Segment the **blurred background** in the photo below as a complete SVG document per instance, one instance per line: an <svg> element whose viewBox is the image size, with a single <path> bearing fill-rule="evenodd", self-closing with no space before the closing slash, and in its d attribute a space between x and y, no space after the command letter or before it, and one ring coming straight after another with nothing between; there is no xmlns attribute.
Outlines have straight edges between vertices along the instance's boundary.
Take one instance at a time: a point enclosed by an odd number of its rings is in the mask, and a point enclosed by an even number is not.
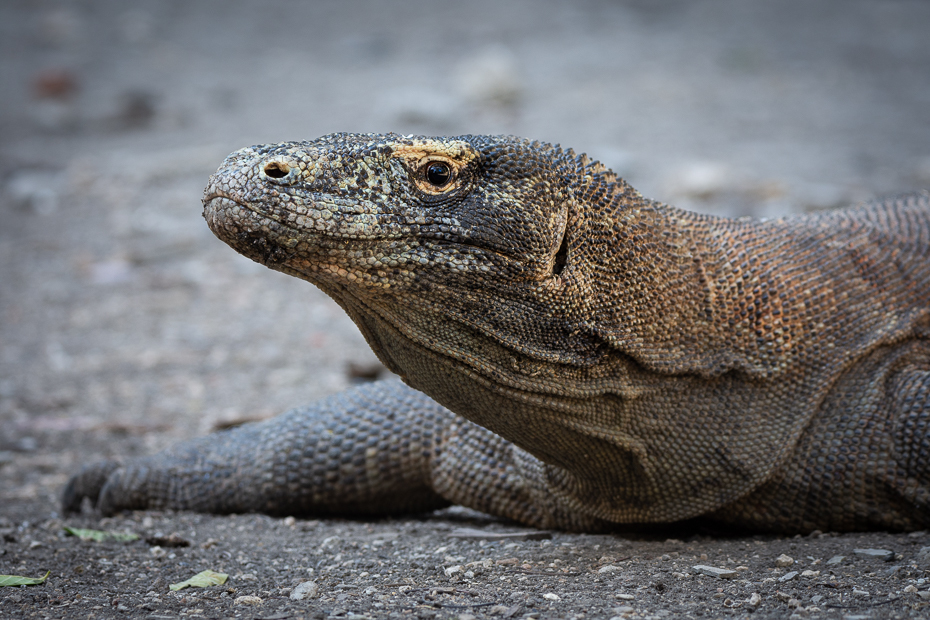
<svg viewBox="0 0 930 620"><path fill-rule="evenodd" d="M930 186L930 3L924 1L556 0L472 1L219 1L3 0L0 11L0 500L49 501L76 464L104 456L149 452L174 440L246 419L267 416L377 374L377 364L358 332L336 306L313 287L249 263L214 239L200 217L201 188L227 153L249 144L306 139L336 131L434 134L507 133L560 143L600 159L648 196L687 208L735 216L771 217Z"/></svg>

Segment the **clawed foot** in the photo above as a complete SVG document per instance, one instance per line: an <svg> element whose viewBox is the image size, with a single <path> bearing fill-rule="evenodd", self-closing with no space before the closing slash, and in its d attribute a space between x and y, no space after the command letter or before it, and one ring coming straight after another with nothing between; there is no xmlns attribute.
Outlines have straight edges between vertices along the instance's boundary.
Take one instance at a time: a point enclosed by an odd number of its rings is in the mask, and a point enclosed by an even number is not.
<svg viewBox="0 0 930 620"><path fill-rule="evenodd" d="M106 485L112 474L120 468L121 464L116 461L102 461L84 467L70 479L63 493L62 500L62 507L64 512L80 512L84 498L89 499L92 505L96 507L100 504L101 492Z"/></svg>

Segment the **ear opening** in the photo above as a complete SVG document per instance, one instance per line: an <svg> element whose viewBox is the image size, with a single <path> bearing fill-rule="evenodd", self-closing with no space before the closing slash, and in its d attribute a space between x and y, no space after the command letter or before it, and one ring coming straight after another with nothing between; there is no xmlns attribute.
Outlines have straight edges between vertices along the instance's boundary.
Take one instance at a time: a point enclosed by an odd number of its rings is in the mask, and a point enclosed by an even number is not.
<svg viewBox="0 0 930 620"><path fill-rule="evenodd" d="M554 258L553 267L552 271L553 275L560 275L566 266L568 251L568 235L563 232L562 240L559 248Z"/></svg>

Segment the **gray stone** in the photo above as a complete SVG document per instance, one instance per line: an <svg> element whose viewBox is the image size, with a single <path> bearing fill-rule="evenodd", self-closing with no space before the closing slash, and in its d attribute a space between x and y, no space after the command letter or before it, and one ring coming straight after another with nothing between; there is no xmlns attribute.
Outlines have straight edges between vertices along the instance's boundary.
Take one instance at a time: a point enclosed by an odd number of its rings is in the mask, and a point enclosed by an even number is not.
<svg viewBox="0 0 930 620"><path fill-rule="evenodd" d="M920 567L925 568L930 568L930 547L922 547L918 552L915 559Z"/></svg>
<svg viewBox="0 0 930 620"><path fill-rule="evenodd" d="M840 564L845 560L845 556L837 555L827 560L826 565L836 565Z"/></svg>
<svg viewBox="0 0 930 620"><path fill-rule="evenodd" d="M797 578L799 573L796 571L791 571L778 578L778 582L786 582L791 581Z"/></svg>
<svg viewBox="0 0 930 620"><path fill-rule="evenodd" d="M891 561L894 559L895 555L893 551L882 549L854 549L853 553L860 556L877 559L885 561Z"/></svg>
<svg viewBox="0 0 930 620"><path fill-rule="evenodd" d="M292 590L289 596L290 599L296 601L301 601L310 598L316 598L319 594L319 585L314 581L307 581L299 584Z"/></svg>
<svg viewBox="0 0 930 620"><path fill-rule="evenodd" d="M732 579L737 576L737 572L733 570L724 568L719 568L703 565L696 565L691 568L697 573L718 578L727 579Z"/></svg>

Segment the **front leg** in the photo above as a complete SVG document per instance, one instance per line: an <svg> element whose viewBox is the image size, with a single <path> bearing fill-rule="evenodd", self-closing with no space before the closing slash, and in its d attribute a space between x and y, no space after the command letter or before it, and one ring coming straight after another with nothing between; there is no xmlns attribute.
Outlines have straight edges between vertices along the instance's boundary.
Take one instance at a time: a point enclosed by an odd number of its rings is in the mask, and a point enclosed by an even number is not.
<svg viewBox="0 0 930 620"><path fill-rule="evenodd" d="M251 424L188 441L153 456L122 463L104 462L87 467L70 480L63 497L64 510L78 510L85 496L93 500L104 515L127 509L169 509L216 513L260 512L277 515L385 515L428 511L455 503L538 527L554 527L573 530L603 529L604 523L562 503L549 492L544 467L539 461L488 430L473 424L396 380L366 384L263 422Z"/></svg>
<svg viewBox="0 0 930 620"><path fill-rule="evenodd" d="M63 497L64 510L78 510L84 497L89 497L105 515L124 509L169 509L216 513L260 512L277 515L382 515L433 510L449 503L430 488L429 465L438 446L439 434L456 416L430 399L398 382L378 382L340 393L306 407L294 409L272 419L235 428L178 444L159 454L119 464L104 462L87 467L70 480Z"/></svg>

